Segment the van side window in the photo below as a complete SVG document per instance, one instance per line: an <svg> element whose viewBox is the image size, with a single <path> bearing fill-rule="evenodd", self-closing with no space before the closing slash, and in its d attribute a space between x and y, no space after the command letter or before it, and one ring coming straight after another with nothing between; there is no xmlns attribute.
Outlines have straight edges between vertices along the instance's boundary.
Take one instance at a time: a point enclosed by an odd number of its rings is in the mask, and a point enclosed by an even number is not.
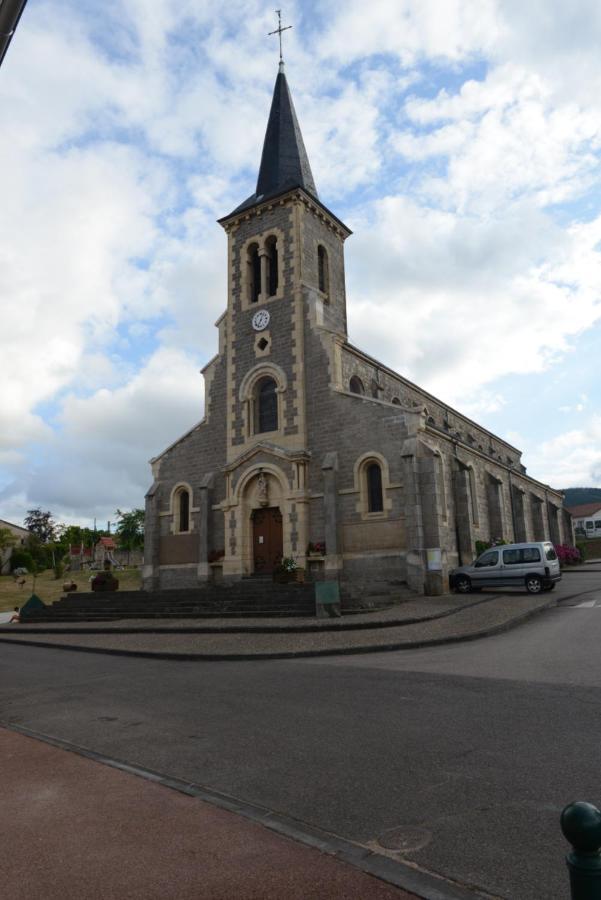
<svg viewBox="0 0 601 900"><path fill-rule="evenodd" d="M505 550L503 552L503 562L507 565L526 563L540 562L540 550L535 547L527 547L525 548Z"/></svg>
<svg viewBox="0 0 601 900"><path fill-rule="evenodd" d="M521 555L520 550L516 549L503 551L503 561L505 565L517 564L521 561L519 556Z"/></svg>
<svg viewBox="0 0 601 900"><path fill-rule="evenodd" d="M497 564L499 555L498 551L488 551L479 558L476 563L476 567L481 567L494 566Z"/></svg>
<svg viewBox="0 0 601 900"><path fill-rule="evenodd" d="M557 559L557 555L553 547L551 547L547 549L545 554L547 560L555 560Z"/></svg>

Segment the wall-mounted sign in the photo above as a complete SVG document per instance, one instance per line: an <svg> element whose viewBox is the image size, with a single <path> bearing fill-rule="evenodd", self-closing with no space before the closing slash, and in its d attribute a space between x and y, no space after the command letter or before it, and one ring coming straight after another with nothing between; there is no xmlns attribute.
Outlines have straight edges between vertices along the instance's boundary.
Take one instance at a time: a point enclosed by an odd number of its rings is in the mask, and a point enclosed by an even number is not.
<svg viewBox="0 0 601 900"><path fill-rule="evenodd" d="M442 571L442 553L440 548L432 548L426 550L427 556L427 567L428 571Z"/></svg>

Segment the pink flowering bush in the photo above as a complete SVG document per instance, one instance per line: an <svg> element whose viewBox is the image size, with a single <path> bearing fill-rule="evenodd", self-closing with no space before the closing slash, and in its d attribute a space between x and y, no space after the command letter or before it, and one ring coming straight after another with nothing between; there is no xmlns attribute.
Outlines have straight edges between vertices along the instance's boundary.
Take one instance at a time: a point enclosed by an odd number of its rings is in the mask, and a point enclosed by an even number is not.
<svg viewBox="0 0 601 900"><path fill-rule="evenodd" d="M582 562L582 558L580 550L573 546L565 544L554 545L561 567L568 565L575 565Z"/></svg>

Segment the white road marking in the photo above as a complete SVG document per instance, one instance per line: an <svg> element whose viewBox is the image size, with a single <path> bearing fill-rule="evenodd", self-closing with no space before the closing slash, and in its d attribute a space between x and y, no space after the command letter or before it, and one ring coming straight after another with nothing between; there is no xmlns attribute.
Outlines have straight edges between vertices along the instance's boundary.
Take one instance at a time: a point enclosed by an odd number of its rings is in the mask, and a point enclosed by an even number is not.
<svg viewBox="0 0 601 900"><path fill-rule="evenodd" d="M571 608L592 608L596 606L598 601L594 600L590 600L592 601L585 601L574 606Z"/></svg>

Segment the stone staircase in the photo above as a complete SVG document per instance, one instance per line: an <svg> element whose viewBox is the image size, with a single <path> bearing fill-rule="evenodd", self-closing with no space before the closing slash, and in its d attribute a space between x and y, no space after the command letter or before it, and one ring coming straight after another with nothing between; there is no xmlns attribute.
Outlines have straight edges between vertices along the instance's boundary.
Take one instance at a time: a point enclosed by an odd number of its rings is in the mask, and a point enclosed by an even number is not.
<svg viewBox="0 0 601 900"><path fill-rule="evenodd" d="M171 618L175 619L263 617L302 617L315 616L314 584L276 584L270 579L248 578L234 583L210 584L194 589L179 589L156 591L79 592L68 594L44 609L32 610L22 621L27 623L50 622L107 621L119 619L134 619Z"/></svg>

